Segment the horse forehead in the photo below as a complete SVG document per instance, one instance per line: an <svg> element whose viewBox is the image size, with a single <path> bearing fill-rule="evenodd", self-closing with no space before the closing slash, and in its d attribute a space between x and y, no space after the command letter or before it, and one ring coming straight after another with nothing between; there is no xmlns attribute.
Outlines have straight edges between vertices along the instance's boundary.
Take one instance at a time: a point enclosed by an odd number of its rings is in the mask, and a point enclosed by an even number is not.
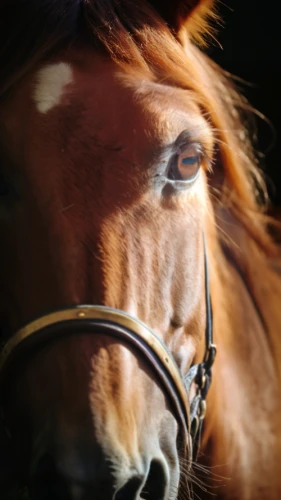
<svg viewBox="0 0 281 500"><path fill-rule="evenodd" d="M55 109L62 110L70 104L79 103L79 107L88 109L88 116L92 113L103 114L104 118L110 115L110 121L126 120L126 115L132 119L136 118L136 125L144 118L146 125L154 127L154 136L161 136L165 143L170 141L178 129L190 128L194 130L198 129L207 131L206 123L194 102L189 98L184 90L153 82L148 76L134 75L132 71L129 75L112 62L104 61L96 57L87 64L87 53L83 65L76 61L61 60L46 64L37 71L33 80L32 89L32 96L38 115L46 115Z"/></svg>

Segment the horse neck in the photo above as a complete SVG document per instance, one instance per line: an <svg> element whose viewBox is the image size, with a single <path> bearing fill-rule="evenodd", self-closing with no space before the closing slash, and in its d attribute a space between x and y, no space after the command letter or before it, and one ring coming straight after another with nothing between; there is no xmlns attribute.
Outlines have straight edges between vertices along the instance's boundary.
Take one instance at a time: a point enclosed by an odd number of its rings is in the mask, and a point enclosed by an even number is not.
<svg viewBox="0 0 281 500"><path fill-rule="evenodd" d="M281 279L273 270L256 244L247 237L236 246L236 250L226 252L220 245L216 252L216 258L212 264L212 294L214 314L214 334L218 349L214 370L212 387L208 399L208 413L203 440L203 463L216 467L215 472L224 478L214 484L221 498L267 500L281 498L281 482L279 461L281 452L281 428L280 424L281 412L281 371L280 367L281 351L281 339L278 328L281 323Z"/></svg>

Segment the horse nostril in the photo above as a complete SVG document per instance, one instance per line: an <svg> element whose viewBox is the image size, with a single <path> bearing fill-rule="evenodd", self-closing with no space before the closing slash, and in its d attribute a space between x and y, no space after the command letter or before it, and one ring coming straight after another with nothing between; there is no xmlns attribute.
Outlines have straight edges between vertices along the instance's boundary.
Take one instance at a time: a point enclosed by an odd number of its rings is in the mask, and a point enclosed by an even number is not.
<svg viewBox="0 0 281 500"><path fill-rule="evenodd" d="M163 500L167 498L168 481L163 463L158 460L152 460L146 480L142 475L135 476L129 479L127 483L115 493L114 500Z"/></svg>
<svg viewBox="0 0 281 500"><path fill-rule="evenodd" d="M167 495L168 483L168 479L164 467L163 463L159 460L156 459L151 461L149 472L144 486L141 492L141 499L146 500L164 500Z"/></svg>
<svg viewBox="0 0 281 500"><path fill-rule="evenodd" d="M138 493L144 481L144 476L139 475L133 477L129 479L129 481L116 492L114 496L114 500L136 500L139 498Z"/></svg>

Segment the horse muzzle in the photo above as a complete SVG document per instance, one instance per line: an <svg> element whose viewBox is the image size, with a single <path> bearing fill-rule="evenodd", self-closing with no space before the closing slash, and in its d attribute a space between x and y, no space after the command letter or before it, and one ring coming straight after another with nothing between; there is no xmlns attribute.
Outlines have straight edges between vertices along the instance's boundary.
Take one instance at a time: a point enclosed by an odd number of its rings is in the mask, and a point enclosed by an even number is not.
<svg viewBox="0 0 281 500"><path fill-rule="evenodd" d="M100 447L92 447L88 454L84 452L83 458L85 462L69 464L69 456L65 461L49 455L44 456L37 464L30 479L29 493L32 500L132 500L139 500L143 498L150 500L164 500L176 498L176 488L172 484L177 485L179 480L179 469L177 465L172 471L164 456L152 459L148 454L143 455L141 460L136 463L131 463L131 467L117 472L113 465Z"/></svg>
<svg viewBox="0 0 281 500"><path fill-rule="evenodd" d="M149 428L142 435L142 429L137 430L143 449L134 453L125 449L118 457L118 470L116 470L116 456L120 430L115 430L110 439L116 448L104 450L96 440L92 428L92 420L76 418L74 430L67 436L62 426L57 433L58 437L64 435L62 446L56 436L53 443L50 432L35 460L31 451L31 462L26 473L31 498L37 500L52 499L104 499L133 500L142 498L142 491L146 498L163 500L172 496L179 479L179 467L177 453L177 441L179 441L184 456L191 462L191 449L189 403L185 385L176 365L171 355L159 338L142 323L122 312L99 306L82 306L55 312L40 318L18 332L2 352L1 365L2 385L10 379L12 371L16 368L20 372L22 359L27 366L40 355L40 349L47 350L47 359L52 363L52 354L57 348L58 339L62 339L62 347L72 336L77 345L86 338L92 338L93 345L105 338L112 342L116 350L125 348L131 357L141 360L149 369L148 377L154 385L154 380L167 401L170 409L170 420L166 418L159 427L160 420L153 418ZM18 440L11 430L11 442ZM81 379L81 389L88 385ZM74 397L71 406L79 405ZM93 410L93 419L100 413ZM58 407L56 418L60 421ZM126 405L121 411L126 414ZM97 375L101 375L97 366ZM98 383L102 385L102 376ZM70 421L66 421L67 428ZM30 443L35 441L29 438Z"/></svg>

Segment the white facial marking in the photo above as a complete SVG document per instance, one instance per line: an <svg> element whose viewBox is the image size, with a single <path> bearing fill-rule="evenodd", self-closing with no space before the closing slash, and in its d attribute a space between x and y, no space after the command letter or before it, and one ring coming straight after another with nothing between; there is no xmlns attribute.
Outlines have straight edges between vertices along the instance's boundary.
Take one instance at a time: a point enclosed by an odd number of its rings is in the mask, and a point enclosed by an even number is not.
<svg viewBox="0 0 281 500"><path fill-rule="evenodd" d="M38 112L45 114L46 113L56 106L60 104L61 99L65 92L65 87L73 82L73 71L70 65L64 62L53 64L46 66L39 71L37 75L34 93L34 98Z"/></svg>

